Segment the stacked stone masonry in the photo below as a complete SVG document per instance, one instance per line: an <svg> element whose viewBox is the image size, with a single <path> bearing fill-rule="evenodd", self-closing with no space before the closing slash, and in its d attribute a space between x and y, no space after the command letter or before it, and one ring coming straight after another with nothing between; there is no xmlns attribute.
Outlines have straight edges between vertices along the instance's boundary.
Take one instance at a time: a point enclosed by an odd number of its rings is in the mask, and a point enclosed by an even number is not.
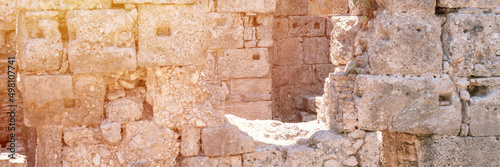
<svg viewBox="0 0 500 167"><path fill-rule="evenodd" d="M78 0L71 1L0 0L0 112L1 166L177 166L181 167L216 166L326 166L499 166L500 147L500 2L493 0L371 0L367 1L341 0ZM8 159L9 121L8 65L10 57L16 57L16 136L16 159ZM363 17L367 12L374 15L367 19Z"/></svg>

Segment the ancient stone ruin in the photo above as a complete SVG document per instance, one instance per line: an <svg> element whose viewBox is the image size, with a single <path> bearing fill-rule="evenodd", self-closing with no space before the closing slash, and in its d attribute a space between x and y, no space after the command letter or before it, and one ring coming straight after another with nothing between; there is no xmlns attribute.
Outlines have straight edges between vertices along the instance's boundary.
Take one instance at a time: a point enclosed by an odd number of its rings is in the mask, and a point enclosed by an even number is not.
<svg viewBox="0 0 500 167"><path fill-rule="evenodd" d="M496 0L0 0L0 102L1 106L0 125L0 166L36 166L40 167L95 166L247 167L254 166L298 167L385 166L500 166L500 1Z"/></svg>

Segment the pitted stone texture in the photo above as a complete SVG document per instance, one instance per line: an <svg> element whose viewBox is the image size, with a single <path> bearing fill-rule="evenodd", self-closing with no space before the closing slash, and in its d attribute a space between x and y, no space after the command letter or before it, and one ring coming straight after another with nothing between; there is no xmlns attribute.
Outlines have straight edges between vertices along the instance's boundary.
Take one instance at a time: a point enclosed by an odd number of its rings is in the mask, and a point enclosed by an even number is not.
<svg viewBox="0 0 500 167"><path fill-rule="evenodd" d="M366 137L364 139L364 143L360 149L357 154L359 157L359 165L362 167L368 167L379 166L379 162L382 152L382 139L381 134L383 132L368 132L370 133L366 133Z"/></svg>
<svg viewBox="0 0 500 167"><path fill-rule="evenodd" d="M78 126L76 127L70 127L65 129L63 135L64 143L69 146L86 145L91 145L99 143L99 139L98 137L100 133L98 128L87 128L83 126Z"/></svg>
<svg viewBox="0 0 500 167"><path fill-rule="evenodd" d="M0 19L0 30L14 30L16 25L15 26L16 14L16 0L2 0L4 1L0 1L0 16L4 16L1 18Z"/></svg>
<svg viewBox="0 0 500 167"><path fill-rule="evenodd" d="M209 44L209 48L213 49L228 48L243 48L244 43L243 38L244 29L242 15L237 13L208 13L210 26L211 36Z"/></svg>
<svg viewBox="0 0 500 167"><path fill-rule="evenodd" d="M220 12L242 12L246 13L250 12L257 13L270 13L275 11L276 9L276 1L278 0L218 0L217 3L217 11Z"/></svg>
<svg viewBox="0 0 500 167"><path fill-rule="evenodd" d="M106 143L111 144L116 144L120 142L122 138L121 133L121 127L120 123L116 123L116 122L114 123L105 123L101 124L100 128L101 130L102 138Z"/></svg>
<svg viewBox="0 0 500 167"><path fill-rule="evenodd" d="M284 149L280 147L274 146L270 146L268 147L260 148L255 150L255 152L251 153L243 154L243 165L244 167L265 166L283 166L284 158L283 160Z"/></svg>
<svg viewBox="0 0 500 167"><path fill-rule="evenodd" d="M140 121L138 122L130 122L125 125L124 133L125 135L119 147L120 151L122 151L125 164L135 166L134 163L141 163L146 166L174 166L176 157L178 156L180 149L180 145L177 139L180 135L169 129L161 126L151 121Z"/></svg>
<svg viewBox="0 0 500 167"><path fill-rule="evenodd" d="M147 101L149 104L153 105L153 111L154 121L160 125L169 127L173 129L185 126L194 126L198 127L213 126L218 126L222 124L223 120L223 116L220 111L215 109L213 106L218 99L216 98L211 98L211 95L215 95L217 90L210 89L208 85L200 79L201 74L199 70L193 67L184 67L180 68L170 67L165 67L161 68L158 67L154 68L148 68L147 73L146 85L148 90L146 95Z"/></svg>
<svg viewBox="0 0 500 167"><path fill-rule="evenodd" d="M58 76L23 76L23 94L24 106L26 110L24 113L24 121L25 125L30 126L57 125L63 124L65 117L64 112L69 110L64 106L71 106L71 103L75 103L75 96L73 92L73 88L72 77L69 75L62 75Z"/></svg>
<svg viewBox="0 0 500 167"><path fill-rule="evenodd" d="M440 78L424 77L395 77L364 75L358 75L356 78L356 85L354 102L358 110L359 128L365 130L387 130L391 132L403 132L413 134L443 134L456 135L459 133L461 121L461 104L452 81L447 77ZM439 104L450 103L446 107Z"/></svg>
<svg viewBox="0 0 500 167"><path fill-rule="evenodd" d="M318 15L337 14L347 14L347 13L349 9L348 4L348 0L310 0L308 5L309 9L309 14L312 15Z"/></svg>
<svg viewBox="0 0 500 167"><path fill-rule="evenodd" d="M124 4L133 3L142 3L159 4L166 4L170 5L175 4L193 4L197 1L195 0L113 0L113 3L121 4L126 3Z"/></svg>
<svg viewBox="0 0 500 167"><path fill-rule="evenodd" d="M111 122L118 122L123 123L130 122L138 120L142 117L143 107L142 101L138 99L129 98L125 97L126 98L122 98L108 102L106 105L106 110L107 120Z"/></svg>
<svg viewBox="0 0 500 167"><path fill-rule="evenodd" d="M383 9L384 11L389 13L398 15L413 14L431 14L431 15L435 13L436 1L437 0L414 0L410 1L390 0L377 0L378 7Z"/></svg>
<svg viewBox="0 0 500 167"><path fill-rule="evenodd" d="M426 166L496 166L500 165L498 158L500 155L500 141L495 137L451 137L449 138L435 139L429 138L423 141L417 151L422 155L419 155L419 165Z"/></svg>
<svg viewBox="0 0 500 167"><path fill-rule="evenodd" d="M223 56L219 57L217 63L217 69L220 77L225 78L241 78L260 77L264 77L270 75L271 62L270 61L269 53L267 48L254 48L252 49L229 49L225 51Z"/></svg>
<svg viewBox="0 0 500 167"><path fill-rule="evenodd" d="M227 124L221 127L207 128L203 128L201 135L202 145L202 149L206 156L225 156L241 154L245 153L254 152L255 150L255 144L252 137L248 136L248 134L239 130L235 125Z"/></svg>
<svg viewBox="0 0 500 167"><path fill-rule="evenodd" d="M323 151L309 147L301 145L295 145L297 146L293 146L287 150L286 161L284 162L284 166L290 167L311 166L323 166L324 157L321 155L323 155Z"/></svg>
<svg viewBox="0 0 500 167"><path fill-rule="evenodd" d="M307 15L308 13L308 0L277 0L276 15L281 16L300 15Z"/></svg>
<svg viewBox="0 0 500 167"><path fill-rule="evenodd" d="M87 9L107 9L111 8L112 2L112 0L70 0L72 1L66 0L57 0L49 1L29 0L20 0L16 3L19 9L32 10L64 10Z"/></svg>
<svg viewBox="0 0 500 167"><path fill-rule="evenodd" d="M289 38L285 39L277 40L276 45L277 49L274 55L274 64L277 65L283 66L284 65L300 65L304 64L304 60L303 45L299 40L298 38Z"/></svg>
<svg viewBox="0 0 500 167"><path fill-rule="evenodd" d="M367 55L369 56L370 70L370 74L385 75L409 75L413 76L426 75L431 75L436 76L441 74L443 53L440 43L441 30L440 21L438 17L431 15L398 16L382 14L369 22L369 31L366 39L367 43Z"/></svg>
<svg viewBox="0 0 500 167"><path fill-rule="evenodd" d="M64 125L98 125L104 117L104 103L106 91L106 87L105 82L102 76L98 74L74 74L73 77L73 91L76 99L73 104L72 101L65 102L65 107L69 109L67 112L67 118Z"/></svg>
<svg viewBox="0 0 500 167"><path fill-rule="evenodd" d="M307 37L316 36L324 36L325 34L326 25L326 21L324 17L314 16L289 16L288 19L288 23L289 27L288 28L290 37L296 37L309 36Z"/></svg>
<svg viewBox="0 0 500 167"><path fill-rule="evenodd" d="M469 125L470 129L469 134L472 136L500 136L500 89L497 87L489 87L489 89L482 93L472 97L470 101L470 121Z"/></svg>
<svg viewBox="0 0 500 167"><path fill-rule="evenodd" d="M223 167L241 167L242 163L241 156L237 155L238 156L231 156L211 157L204 157L200 156L194 157L187 157L182 160L181 166L184 167L214 167L218 166Z"/></svg>
<svg viewBox="0 0 500 167"><path fill-rule="evenodd" d="M68 57L70 64L70 70L77 73L100 72L104 72L128 70L135 70L137 67L136 52L133 31L136 15L134 12L127 12L124 10L77 10L73 11L69 11L66 15L70 40L68 44Z"/></svg>
<svg viewBox="0 0 500 167"><path fill-rule="evenodd" d="M110 161L115 161L112 163L119 161L115 157L111 157L107 154L113 154L107 149L106 149L104 145L100 144L95 144L91 145L66 146L65 146L62 153L63 157L62 166L89 166L110 165ZM114 154L115 151L116 150L111 150ZM100 152L104 152L102 156ZM105 149L106 151L99 151Z"/></svg>
<svg viewBox="0 0 500 167"><path fill-rule="evenodd" d="M230 114L235 115L242 118L253 120L268 120L272 119L272 101L262 101L258 102L226 102L224 105L224 113L226 114Z"/></svg>
<svg viewBox="0 0 500 167"><path fill-rule="evenodd" d="M182 138L181 147L181 154L184 156L197 156L200 150L200 146L201 132L200 128L186 127L181 130L181 140Z"/></svg>
<svg viewBox="0 0 500 167"><path fill-rule="evenodd" d="M19 65L21 70L33 72L34 71L55 71L60 68L63 60L63 46L58 22L59 12L49 11L43 12L27 12L20 15L19 25L20 24L18 41L19 47Z"/></svg>
<svg viewBox="0 0 500 167"><path fill-rule="evenodd" d="M500 6L500 2L497 0L437 0L437 6L441 7L454 8L464 8L468 7L483 8L492 8Z"/></svg>
<svg viewBox="0 0 500 167"><path fill-rule="evenodd" d="M443 46L446 55L448 55L452 69L451 75L452 74L463 77L468 77L469 75L487 77L492 76L500 76L500 36L497 34L500 30L500 25L497 23L500 22L500 15L491 13L487 14L452 13L448 15L447 23L444 25L443 42Z"/></svg>
<svg viewBox="0 0 500 167"><path fill-rule="evenodd" d="M333 64L336 65L346 64L353 59L355 49L354 42L357 35L361 28L360 23L361 25L360 18L362 17L356 16L333 16L328 20L333 25L333 29L326 35L331 35L330 42L330 59Z"/></svg>
<svg viewBox="0 0 500 167"><path fill-rule="evenodd" d="M329 40L325 37L313 37L309 38L304 38L303 45L304 53L303 51L304 57L304 63L309 64L324 64L329 63Z"/></svg>
<svg viewBox="0 0 500 167"><path fill-rule="evenodd" d="M208 18L205 7L201 5L148 5L139 5L139 42L138 63L140 67L168 66L169 65L181 66L194 65L202 63L206 60L208 36L207 30L208 24L207 20Z"/></svg>

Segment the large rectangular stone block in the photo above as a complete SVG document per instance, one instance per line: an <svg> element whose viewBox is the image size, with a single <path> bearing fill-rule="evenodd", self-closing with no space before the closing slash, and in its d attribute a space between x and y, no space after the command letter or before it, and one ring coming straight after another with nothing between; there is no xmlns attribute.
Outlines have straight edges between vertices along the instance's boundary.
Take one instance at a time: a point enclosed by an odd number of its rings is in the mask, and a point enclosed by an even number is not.
<svg viewBox="0 0 500 167"><path fill-rule="evenodd" d="M36 160L36 166L41 166L62 167L62 161L63 157L62 153L63 145L63 126L57 126L51 125L53 126L43 126L37 127L37 131Z"/></svg>
<svg viewBox="0 0 500 167"><path fill-rule="evenodd" d="M16 16L16 0L4 0L0 1L0 16L4 16L0 18L0 30L14 30L16 25L15 26Z"/></svg>
<svg viewBox="0 0 500 167"><path fill-rule="evenodd" d="M309 38L304 38L303 44L304 54L304 63L309 64L325 64L329 62L329 40L325 37L313 37Z"/></svg>
<svg viewBox="0 0 500 167"><path fill-rule="evenodd" d="M248 13L246 12L263 13L270 13L275 11L276 9L276 0L217 0L217 11L220 12L241 12Z"/></svg>
<svg viewBox="0 0 500 167"><path fill-rule="evenodd" d="M230 124L226 124L225 126L220 127L208 128L204 128L201 133L202 149L206 156L225 156L241 154L255 151L255 144L252 137L251 137L246 133L240 130L235 126Z"/></svg>
<svg viewBox="0 0 500 167"><path fill-rule="evenodd" d="M468 7L483 8L492 8L500 6L500 2L497 0L437 0L437 6L441 7L452 8L464 8Z"/></svg>
<svg viewBox="0 0 500 167"><path fill-rule="evenodd" d="M304 63L304 56L305 54L303 50L303 44L301 44L298 38L286 38L288 39L277 40L277 46L275 54L274 63L276 65L300 65Z"/></svg>
<svg viewBox="0 0 500 167"><path fill-rule="evenodd" d="M103 72L129 70L135 70L137 66L135 43L133 31L136 17L134 13L123 10L76 10L69 11L66 15L70 40L68 46L68 57L70 65L70 70L77 73L98 72Z"/></svg>
<svg viewBox="0 0 500 167"><path fill-rule="evenodd" d="M469 117L470 115L469 131L470 136L500 136L500 87L486 87L481 90L472 96L470 102L470 110Z"/></svg>
<svg viewBox="0 0 500 167"><path fill-rule="evenodd" d="M417 148L419 156L419 166L500 166L500 161L498 161L498 157L500 157L500 140L495 137L450 137L448 138L435 139L429 138L421 142L421 146Z"/></svg>
<svg viewBox="0 0 500 167"><path fill-rule="evenodd" d="M237 13L209 13L209 20L211 35L209 46L209 48L213 49L226 48L243 48L244 41L243 38L244 29L243 24L242 15Z"/></svg>
<svg viewBox="0 0 500 167"><path fill-rule="evenodd" d="M443 29L443 47L445 52L448 56L452 69L451 73L461 77L476 76L486 77L493 76L500 76L500 46L498 34L500 30L500 25L497 23L500 22L500 15L491 13L485 14L452 13L448 15L448 19Z"/></svg>
<svg viewBox="0 0 500 167"><path fill-rule="evenodd" d="M269 76L271 64L269 56L268 48L253 48L251 49L229 49L225 51L223 56L219 57L217 63L217 70L220 77L225 78L238 78L261 77Z"/></svg>
<svg viewBox="0 0 500 167"><path fill-rule="evenodd" d="M309 14L312 15L318 15L337 14L347 14L347 13L349 9L348 4L348 0L309 0L308 6L309 8Z"/></svg>
<svg viewBox="0 0 500 167"><path fill-rule="evenodd" d="M113 3L121 4L124 3L142 3L159 4L170 4L168 5L177 4L193 4L197 1L195 0L113 0Z"/></svg>
<svg viewBox="0 0 500 167"><path fill-rule="evenodd" d="M112 2L112 0L52 0L48 1L32 0L20 0L16 2L19 9L32 10L36 11L37 10L65 10L86 9L107 9L111 8Z"/></svg>
<svg viewBox="0 0 500 167"><path fill-rule="evenodd" d="M230 82L230 90L231 94L252 93L260 93L267 94L271 93L272 86L272 82L271 78L261 78L257 79L232 79Z"/></svg>
<svg viewBox="0 0 500 167"><path fill-rule="evenodd" d="M73 74L73 92L75 96L74 102L68 102L65 107L68 108L67 117L64 124L67 126L80 125L99 125L104 117L104 103L106 91L106 85L104 80L102 76L98 74Z"/></svg>
<svg viewBox="0 0 500 167"><path fill-rule="evenodd" d="M308 13L308 1L310 0L277 0L276 15L281 16L300 15L307 15Z"/></svg>
<svg viewBox="0 0 500 167"><path fill-rule="evenodd" d="M230 114L243 118L251 120L271 120L272 118L272 102L270 101L263 101L259 102L226 102L224 105L224 113L226 114Z"/></svg>
<svg viewBox="0 0 500 167"><path fill-rule="evenodd" d="M360 129L376 131L377 130L387 130L391 132L402 132L414 134L444 134L457 135L460 129L461 121L461 104L453 83L447 75L442 78L424 77L396 77L365 75L357 75L355 85L355 95L354 100L358 115Z"/></svg>
<svg viewBox="0 0 500 167"><path fill-rule="evenodd" d="M326 25L326 21L324 17L314 16L289 16L288 19L289 31L289 35L292 37L296 37L309 36L307 37L316 36L324 36L325 34Z"/></svg>
<svg viewBox="0 0 500 167"><path fill-rule="evenodd" d="M208 17L205 7L198 5L139 5L139 42L138 63L140 67L166 66L170 65L183 66L198 64L205 61L208 45L205 45L208 41L207 29L208 25L207 19Z"/></svg>
<svg viewBox="0 0 500 167"><path fill-rule="evenodd" d="M436 0L414 0L410 1L392 0L377 0L378 7L393 14L435 14Z"/></svg>
<svg viewBox="0 0 500 167"><path fill-rule="evenodd" d="M436 76L441 74L443 53L440 43L441 29L440 19L433 15L419 15L411 16L407 15L401 16L382 14L372 20L368 34L372 34L365 39L367 42L367 55L369 56L370 70L371 74L384 75L408 75L412 76L427 75L432 75Z"/></svg>
<svg viewBox="0 0 500 167"><path fill-rule="evenodd" d="M20 15L19 23L20 25L18 38L19 54L19 66L21 70L32 72L35 71L56 71L61 67L63 56L63 47L61 35L59 28L59 21L58 23L59 12L49 11L45 11L43 12L27 12Z"/></svg>

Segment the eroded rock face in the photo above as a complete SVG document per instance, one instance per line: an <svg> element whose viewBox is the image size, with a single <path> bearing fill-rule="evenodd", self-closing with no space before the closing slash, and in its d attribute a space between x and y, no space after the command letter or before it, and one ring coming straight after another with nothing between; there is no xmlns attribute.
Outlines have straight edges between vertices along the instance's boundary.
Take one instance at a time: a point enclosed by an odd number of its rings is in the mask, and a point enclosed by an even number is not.
<svg viewBox="0 0 500 167"><path fill-rule="evenodd" d="M204 128L201 133L202 147L205 155L210 156L223 156L234 155L251 152L255 151L255 144L252 137L248 136L245 132L241 132L236 126L230 124L220 127L208 128Z"/></svg>
<svg viewBox="0 0 500 167"><path fill-rule="evenodd" d="M461 104L452 81L447 77L440 78L424 77L396 77L363 75L356 76L356 86L354 102L358 110L359 128L366 130L388 130L392 132L403 132L417 134L448 134L455 135L459 132L461 120Z"/></svg>

